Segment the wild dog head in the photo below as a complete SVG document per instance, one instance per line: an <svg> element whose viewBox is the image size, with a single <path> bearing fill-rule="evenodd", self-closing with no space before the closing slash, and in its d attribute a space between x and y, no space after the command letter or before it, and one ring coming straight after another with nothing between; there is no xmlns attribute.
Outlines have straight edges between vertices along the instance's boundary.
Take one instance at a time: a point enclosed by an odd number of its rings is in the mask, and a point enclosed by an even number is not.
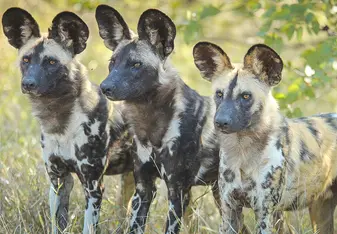
<svg viewBox="0 0 337 234"><path fill-rule="evenodd" d="M14 47L19 50L19 63L22 75L22 91L33 97L60 97L63 95L71 93L75 95L77 91L74 87L80 81L76 81L73 66L75 55L81 53L85 48L89 33L87 25L76 15L70 12L65 12L59 13L53 20L47 36L41 36L38 24L28 12L19 8L10 8L4 14L2 20L3 30L10 44Z"/></svg>
<svg viewBox="0 0 337 234"><path fill-rule="evenodd" d="M140 17L137 30L138 34L138 38L134 37L120 14L114 9L105 5L99 5L96 10L96 18L99 28L99 33L107 48L114 52L111 58L109 66L109 76L101 83L101 88L104 94L111 100L132 100L138 98L147 94L158 87L163 82L160 78L159 72L163 67L164 62L174 49L174 40L176 33L176 29L174 24L168 16L158 10L150 9L144 12Z"/></svg>
<svg viewBox="0 0 337 234"><path fill-rule="evenodd" d="M263 44L258 44L251 47L244 57L243 64L232 64L226 53L219 46L206 42L201 42L196 44L193 50L194 62L205 80L211 81L214 93L214 98L216 105L216 113L214 119L215 126L222 132L226 134L245 131L252 131L261 124L263 118L267 118L271 105L278 107L271 94L271 88L280 82L283 67L283 63L280 57L274 50Z"/></svg>

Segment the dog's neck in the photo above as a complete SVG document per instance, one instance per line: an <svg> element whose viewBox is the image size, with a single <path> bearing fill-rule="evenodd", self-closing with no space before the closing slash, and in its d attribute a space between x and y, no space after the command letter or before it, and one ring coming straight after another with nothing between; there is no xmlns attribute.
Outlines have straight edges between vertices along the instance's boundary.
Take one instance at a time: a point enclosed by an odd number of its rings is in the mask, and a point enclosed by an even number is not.
<svg viewBox="0 0 337 234"><path fill-rule="evenodd" d="M221 149L223 153L223 157L226 157L226 164L230 165L231 167L249 170L261 166L269 158L263 158L264 152L267 146L278 137L280 130L280 126L285 119L280 112L276 103L274 100L270 103L266 103L259 123L252 127L248 130L230 134L217 133L219 134Z"/></svg>
<svg viewBox="0 0 337 234"><path fill-rule="evenodd" d="M165 133L175 113L178 111L177 106L177 94L181 94L184 87L184 83L172 66L168 66L159 70L158 79L158 85L151 91L134 100L129 100L125 101L126 113L126 118L137 137L141 140L145 141L149 141L154 145L160 146Z"/></svg>

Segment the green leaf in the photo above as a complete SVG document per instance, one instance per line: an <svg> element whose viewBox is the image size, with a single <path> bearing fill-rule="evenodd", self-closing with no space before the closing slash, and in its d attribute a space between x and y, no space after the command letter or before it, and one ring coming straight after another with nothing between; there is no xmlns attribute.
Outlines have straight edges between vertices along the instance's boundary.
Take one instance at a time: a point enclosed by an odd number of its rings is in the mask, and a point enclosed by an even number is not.
<svg viewBox="0 0 337 234"><path fill-rule="evenodd" d="M316 18L315 17L312 21L311 27L315 34L319 34L318 33L320 30L320 26Z"/></svg>
<svg viewBox="0 0 337 234"><path fill-rule="evenodd" d="M256 11L260 9L261 8L261 4L257 1L250 1L248 2L247 3L247 7L252 11Z"/></svg>
<svg viewBox="0 0 337 234"><path fill-rule="evenodd" d="M305 96L309 97L310 98L315 98L315 93L313 88L311 87L307 87L303 90L305 91L303 92Z"/></svg>
<svg viewBox="0 0 337 234"><path fill-rule="evenodd" d="M260 30L257 34L258 36L263 37L264 37L269 30L272 24L272 21L266 21L262 26L260 29Z"/></svg>
<svg viewBox="0 0 337 234"><path fill-rule="evenodd" d="M265 36L265 38L264 43L276 50L278 52L279 52L283 49L284 45L282 38L276 35L277 34L271 34L273 35L269 35Z"/></svg>
<svg viewBox="0 0 337 234"><path fill-rule="evenodd" d="M298 27L296 31L297 39L297 40L301 41L302 39L303 33L303 29L300 25L299 29Z"/></svg>
<svg viewBox="0 0 337 234"><path fill-rule="evenodd" d="M262 16L263 18L267 18L267 19L273 15L276 11L276 6L273 6L269 8Z"/></svg>
<svg viewBox="0 0 337 234"><path fill-rule="evenodd" d="M288 89L289 92L297 92L301 89L300 88L297 84L293 84L289 86Z"/></svg>
<svg viewBox="0 0 337 234"><path fill-rule="evenodd" d="M273 19L282 20L288 20L291 14L291 12L289 8L289 5L285 4L286 5L283 5L281 9L275 13L273 15Z"/></svg>
<svg viewBox="0 0 337 234"><path fill-rule="evenodd" d="M187 45L193 41L198 39L202 29L200 24L199 21L192 20L186 25L184 33L184 40Z"/></svg>
<svg viewBox="0 0 337 234"><path fill-rule="evenodd" d="M312 31L309 25L306 25L307 33L308 31L309 35L312 35Z"/></svg>
<svg viewBox="0 0 337 234"><path fill-rule="evenodd" d="M297 107L293 110L292 115L292 117L295 118L301 117L303 114L300 108L298 107Z"/></svg>
<svg viewBox="0 0 337 234"><path fill-rule="evenodd" d="M298 92L288 92L286 96L285 101L289 104L291 104L297 101L299 94L298 96Z"/></svg>
<svg viewBox="0 0 337 234"><path fill-rule="evenodd" d="M302 4L293 4L289 6L289 11L290 9L291 16L297 15L298 16L303 16L305 12L307 9L306 5Z"/></svg>
<svg viewBox="0 0 337 234"><path fill-rule="evenodd" d="M207 5L206 7L205 5L199 14L199 18L201 19L204 19L208 17L214 16L221 12L219 8L212 6L214 5Z"/></svg>
<svg viewBox="0 0 337 234"><path fill-rule="evenodd" d="M307 24L310 24L314 18L314 14L310 12L307 14L306 13L305 20Z"/></svg>
<svg viewBox="0 0 337 234"><path fill-rule="evenodd" d="M295 31L295 27L294 24L290 23L287 24L282 27L282 31L284 31L287 36L290 41L293 36Z"/></svg>

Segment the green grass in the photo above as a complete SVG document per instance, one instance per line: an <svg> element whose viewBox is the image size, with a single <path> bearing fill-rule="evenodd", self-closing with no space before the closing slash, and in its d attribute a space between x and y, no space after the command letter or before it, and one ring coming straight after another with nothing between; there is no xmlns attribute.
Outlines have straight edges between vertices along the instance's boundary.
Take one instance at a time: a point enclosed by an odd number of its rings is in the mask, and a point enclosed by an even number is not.
<svg viewBox="0 0 337 234"><path fill-rule="evenodd" d="M50 222L48 202L49 184L44 167L39 142L40 135L38 121L31 115L31 107L27 99L20 91L20 74L15 62L17 51L9 45L4 35L0 33L0 163L0 233L49 233ZM88 67L90 79L97 83L103 80L108 72L107 66L111 53L104 45L98 35L96 23L94 19L94 10L86 10L78 11L79 4L71 4L67 1L25 1L0 1L1 16L5 9L11 6L20 6L30 11L39 24L41 31L46 31L52 19L59 11L66 10L75 11L88 23L90 30L90 37L87 48L79 57L83 64ZM199 187L193 189L193 198L191 202L190 223L184 223L182 233L217 233L220 217L215 207L209 187ZM224 18L230 22L226 24L226 38L243 37L248 34L254 36L257 30L256 26L252 27L247 20L242 19L238 22L234 22L231 13L210 19L216 21L206 32L212 40L218 43L224 48L228 48L228 54L239 62L249 47L248 43L244 44L236 44L235 40L229 41L221 40L224 30L223 25ZM105 192L101 211L100 228L102 233L114 233L116 229L121 223L126 222L127 218L121 210L126 208L117 206L116 197L119 190L119 176L105 178ZM201 78L193 63L192 52L192 45L185 45L178 31L175 52L172 57L173 63L177 68L186 82L201 93L206 95L210 94L210 85ZM119 9L133 30L135 29L139 15L144 9L152 7L161 9L170 15L174 13L165 1L146 1L146 5L140 1L111 1L110 5ZM158 181L158 194L151 207L147 228L147 233L163 233L166 217L167 208L166 191L164 184ZM71 198L69 214L71 224L66 232L75 233L81 233L85 203L83 192L77 177ZM307 210L292 213L289 218L297 233L311 233ZM327 89L327 96L317 101L319 108L315 105L308 105L307 113L335 109L336 92ZM245 218L246 222L253 231L254 217L250 211ZM189 6L182 6L178 14L184 15ZM233 23L241 23L239 28ZM183 20L177 17L178 23ZM196 3L193 8L199 8ZM260 41L255 38L255 42ZM93 3L96 1L87 1Z"/></svg>

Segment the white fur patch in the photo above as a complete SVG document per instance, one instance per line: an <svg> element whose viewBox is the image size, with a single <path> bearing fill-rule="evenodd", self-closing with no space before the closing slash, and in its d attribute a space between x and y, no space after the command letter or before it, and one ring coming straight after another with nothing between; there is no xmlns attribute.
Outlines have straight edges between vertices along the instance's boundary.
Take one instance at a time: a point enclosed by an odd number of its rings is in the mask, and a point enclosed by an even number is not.
<svg viewBox="0 0 337 234"><path fill-rule="evenodd" d="M20 27L21 31L21 36L22 40L23 38L27 39L27 38L29 39L30 38L32 34L32 30L31 27L27 26L31 24L31 22L27 19L25 19L24 22L24 24Z"/></svg>
<svg viewBox="0 0 337 234"><path fill-rule="evenodd" d="M161 164L161 168L160 173L163 178L166 174L166 171L164 166L165 165Z"/></svg>
<svg viewBox="0 0 337 234"><path fill-rule="evenodd" d="M178 221L180 220L176 219L172 224L170 224L167 230L166 234L169 234L174 233L174 230L178 224ZM174 206L170 200L169 203L169 211L174 212ZM170 223L171 222L170 219L171 218L169 218L168 222ZM167 216L169 217L171 216Z"/></svg>
<svg viewBox="0 0 337 234"><path fill-rule="evenodd" d="M43 154L45 162L49 162L49 156L53 154L58 156L62 156L64 160L71 159L77 161L75 154L75 150L74 145L78 145L79 147L88 142L88 137L84 133L82 126L81 127L82 123L88 122L89 120L87 115L83 113L79 105L80 104L75 104L69 123L64 134L47 134L42 125L41 130L45 136Z"/></svg>
<svg viewBox="0 0 337 234"><path fill-rule="evenodd" d="M114 32L113 38L115 41L119 41L123 39L124 35L123 31L125 30L123 28L119 23L115 22L113 26Z"/></svg>
<svg viewBox="0 0 337 234"><path fill-rule="evenodd" d="M134 137L137 147L137 153L138 157L143 164L150 161L151 157L152 151L153 150L151 146L146 146L142 145L136 136Z"/></svg>
<svg viewBox="0 0 337 234"><path fill-rule="evenodd" d="M99 127L101 124L101 122L97 121L95 121L91 126L91 135L99 135Z"/></svg>
<svg viewBox="0 0 337 234"><path fill-rule="evenodd" d="M95 209L93 204L96 202L97 202L97 198L93 198L92 197L88 198L88 207L85 211L85 217L84 222L83 233L94 233L96 229L95 226L98 222L99 218L99 209L96 208ZM95 210L97 215L93 214L95 213Z"/></svg>
<svg viewBox="0 0 337 234"><path fill-rule="evenodd" d="M136 210L131 209L133 210L131 212L130 227L131 227L135 224L138 213L139 210L141 206L141 202L142 202L140 197L138 193L132 198L132 203L134 200L138 200L138 206ZM142 233L140 226L137 230L137 232L138 234L140 230Z"/></svg>
<svg viewBox="0 0 337 234"><path fill-rule="evenodd" d="M56 217L56 213L58 208L60 205L60 197L55 190L51 184L49 192L49 204L51 217L52 223L52 232L53 234L57 234L58 232Z"/></svg>
<svg viewBox="0 0 337 234"><path fill-rule="evenodd" d="M173 118L170 123L169 127L162 141L168 147L169 153L172 157L173 153L172 148L175 141L179 138L181 134L180 133L180 121L179 119L175 119Z"/></svg>

